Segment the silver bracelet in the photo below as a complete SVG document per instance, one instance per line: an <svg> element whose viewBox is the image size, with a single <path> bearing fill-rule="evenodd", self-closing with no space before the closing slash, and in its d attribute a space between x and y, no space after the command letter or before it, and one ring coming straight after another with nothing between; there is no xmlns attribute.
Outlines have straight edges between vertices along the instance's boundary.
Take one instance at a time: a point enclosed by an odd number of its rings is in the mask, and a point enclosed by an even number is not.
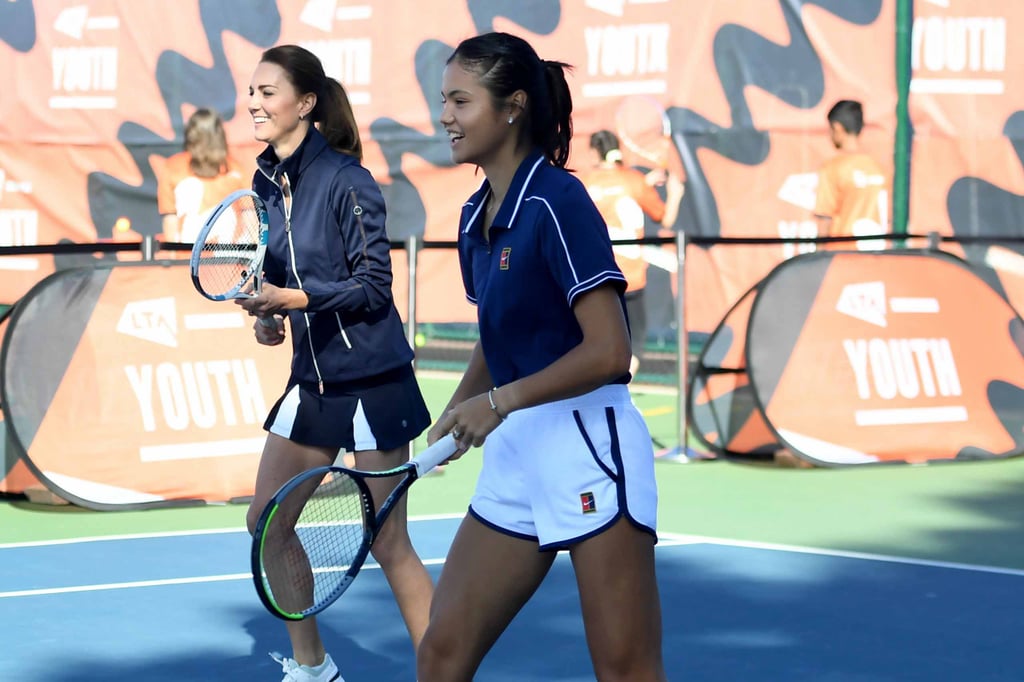
<svg viewBox="0 0 1024 682"><path fill-rule="evenodd" d="M491 408L501 421L505 421L505 417L501 415L499 411L493 396L494 391L498 389L495 387L490 389L487 394L490 405Z"/></svg>

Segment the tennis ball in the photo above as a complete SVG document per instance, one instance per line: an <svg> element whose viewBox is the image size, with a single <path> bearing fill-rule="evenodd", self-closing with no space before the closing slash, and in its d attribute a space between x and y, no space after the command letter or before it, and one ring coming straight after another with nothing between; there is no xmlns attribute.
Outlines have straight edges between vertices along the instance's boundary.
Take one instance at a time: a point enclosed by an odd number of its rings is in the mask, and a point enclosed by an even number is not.
<svg viewBox="0 0 1024 682"><path fill-rule="evenodd" d="M114 229L117 232L128 232L131 228L131 220L123 216L118 218L115 222Z"/></svg>
<svg viewBox="0 0 1024 682"><path fill-rule="evenodd" d="M422 333L416 333L414 339L416 347L423 347L426 343L426 336Z"/></svg>

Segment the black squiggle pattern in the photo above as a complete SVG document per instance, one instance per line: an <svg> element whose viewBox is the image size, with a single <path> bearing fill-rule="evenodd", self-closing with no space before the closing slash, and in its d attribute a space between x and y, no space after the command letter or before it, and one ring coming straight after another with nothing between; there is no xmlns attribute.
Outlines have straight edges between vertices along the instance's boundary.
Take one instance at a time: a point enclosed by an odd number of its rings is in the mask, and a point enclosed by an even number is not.
<svg viewBox="0 0 1024 682"><path fill-rule="evenodd" d="M764 161L770 150L770 133L755 128L743 88L753 85L797 108L810 109L819 103L824 93L824 76L821 61L803 26L801 12L803 5L816 5L853 24L867 25L878 19L883 0L861 0L854 2L839 0L778 0L791 38L788 46L775 44L750 29L733 24L722 26L714 38L713 60L731 111L731 127L724 128L689 108L672 106L669 110L673 140L687 175L687 200L682 204L677 225L703 236L721 236L721 224L716 198L697 156L698 149L706 148L738 163L756 165Z"/></svg>
<svg viewBox="0 0 1024 682"><path fill-rule="evenodd" d="M1020 218L1024 213L1024 198L981 178L966 176L955 181L947 194L947 210L955 236L1018 236L1024 233ZM1018 111L1010 116L1004 126L1003 132L1013 147L1020 162L1024 167L1024 111ZM964 249L971 255L974 248L969 246Z"/></svg>
<svg viewBox="0 0 1024 682"><path fill-rule="evenodd" d="M1019 217L1024 214L1024 197L1002 188L982 178L967 176L955 180L947 195L947 211L955 236L980 236L999 237L1024 235L1024 230ZM965 448L957 457L965 459L987 458L999 454L1017 454L1024 451L1024 417L1024 390L1008 382L994 381L988 386L987 397L1007 433L1015 441L1010 453L990 453L979 448ZM1007 119L1003 131L1013 147L1020 163L1024 166L1024 111L1017 111ZM967 244L962 247L968 260L978 264L983 264L989 246L982 244ZM977 272L992 288L1009 301L1008 295L1002 282L990 269L982 268ZM1024 332L1020 320L1011 320L1009 334L1024 355ZM1005 244L1003 248L1010 248L1019 253L1024 253L1020 244Z"/></svg>
<svg viewBox="0 0 1024 682"><path fill-rule="evenodd" d="M8 44L15 50L23 53L32 50L36 41L36 20L32 0L8 0L0 3L0 40Z"/></svg>
<svg viewBox="0 0 1024 682"><path fill-rule="evenodd" d="M175 133L175 139L168 140L134 122L127 121L119 128L118 139L126 148L142 175L141 185L131 185L103 172L92 172L87 180L91 219L99 237L109 237L111 227L119 216L130 218L134 230L145 235L157 234L160 228L155 208L156 177L148 159L150 155L166 156L179 151L183 125L181 107L185 103L214 108L228 121L234 117L238 90L224 50L222 33L231 32L260 47L270 47L280 35L281 19L275 0L199 0L200 17L213 60L212 67L201 66L174 51L165 51L157 58L156 79Z"/></svg>
<svg viewBox="0 0 1024 682"><path fill-rule="evenodd" d="M419 157L438 168L451 167L448 139L439 122L441 112L440 91L444 63L455 47L438 40L426 40L416 50L414 67L422 95L427 105L433 130L428 135L389 117L376 118L370 125L371 136L378 144L387 163L390 184L381 183L388 210L387 228L390 239L404 239L411 236L423 236L426 225L426 211L421 194L404 173L401 160L407 154ZM512 3L501 0L468 0L467 5L477 33L493 30L494 18L505 17L535 34L549 34L556 29L561 17L560 0L528 0ZM460 202L466 198L460 195L453 200Z"/></svg>

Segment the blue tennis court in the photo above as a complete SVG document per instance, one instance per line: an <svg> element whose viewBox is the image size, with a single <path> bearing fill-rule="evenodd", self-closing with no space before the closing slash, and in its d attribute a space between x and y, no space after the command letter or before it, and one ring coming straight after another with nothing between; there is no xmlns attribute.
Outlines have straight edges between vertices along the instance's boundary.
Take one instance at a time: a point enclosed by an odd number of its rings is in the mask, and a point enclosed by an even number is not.
<svg viewBox="0 0 1024 682"><path fill-rule="evenodd" d="M666 663L671 680L777 680L791 682L874 682L913 680L1020 681L1016 641L1024 600L1024 571L745 543L667 534L658 545L657 558L664 615ZM279 679L279 669L266 652L288 649L283 624L265 612L255 596L248 568L248 534L238 529L0 545L0 613L6 651L0 659L0 680L39 682L105 682L113 679L230 681ZM490 654L476 679L487 682L542 680L581 682L592 679L569 560L559 559L545 583ZM348 593L320 617L325 641L348 682L407 682L415 677L410 643L381 571L365 570ZM417 518L410 526L418 549L436 576L459 519L441 516Z"/></svg>

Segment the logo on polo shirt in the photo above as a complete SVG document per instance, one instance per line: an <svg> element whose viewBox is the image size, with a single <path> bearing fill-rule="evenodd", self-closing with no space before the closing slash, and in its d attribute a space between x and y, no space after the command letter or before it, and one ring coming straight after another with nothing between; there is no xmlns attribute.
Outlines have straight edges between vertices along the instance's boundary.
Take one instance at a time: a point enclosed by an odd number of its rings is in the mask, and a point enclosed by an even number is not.
<svg viewBox="0 0 1024 682"><path fill-rule="evenodd" d="M504 247L501 252L500 256L499 265L499 270L509 270L510 261L511 247Z"/></svg>
<svg viewBox="0 0 1024 682"><path fill-rule="evenodd" d="M591 492L580 493L581 509L582 513L586 514L590 513L594 513L597 511L596 506L596 501L593 493Z"/></svg>

